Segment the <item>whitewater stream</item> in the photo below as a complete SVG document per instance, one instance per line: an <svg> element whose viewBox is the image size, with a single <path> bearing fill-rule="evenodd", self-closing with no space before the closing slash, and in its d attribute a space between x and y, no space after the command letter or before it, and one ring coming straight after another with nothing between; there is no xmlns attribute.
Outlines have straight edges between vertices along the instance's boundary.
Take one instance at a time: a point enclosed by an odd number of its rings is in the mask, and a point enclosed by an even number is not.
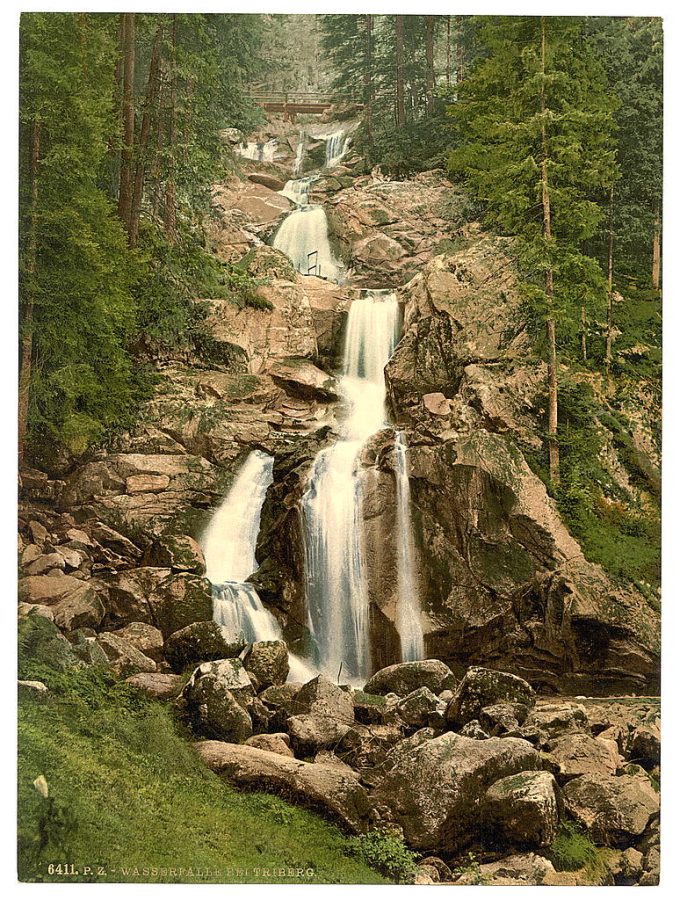
<svg viewBox="0 0 680 900"><path fill-rule="evenodd" d="M307 622L312 648L306 661L289 654L291 669L289 680L306 680L319 670L333 679L361 684L372 674L368 587L364 541L362 449L371 436L390 425L386 407L385 368L399 340L401 331L400 307L394 291L365 289L349 308L344 341L342 369L338 383L341 400L337 439L315 457L300 504L303 523ZM214 619L233 637L241 634L247 641L282 639L281 628L247 580L258 568L255 552L262 508L273 477L273 459L260 451L251 452L221 506L216 510L202 541L209 579L213 585ZM425 656L411 519L408 449L404 432L394 430L394 462L396 505L396 625L401 645L401 660L415 660ZM272 245L288 256L298 272L342 283L344 266L334 257L329 240L325 207L309 202L311 187L318 174L289 180L281 192L297 207L282 221ZM326 168L337 165L349 148L350 139L341 129L326 134ZM272 158L277 146L273 143L244 145L241 152L254 160ZM294 171L298 174L304 155L304 135L301 131Z"/></svg>

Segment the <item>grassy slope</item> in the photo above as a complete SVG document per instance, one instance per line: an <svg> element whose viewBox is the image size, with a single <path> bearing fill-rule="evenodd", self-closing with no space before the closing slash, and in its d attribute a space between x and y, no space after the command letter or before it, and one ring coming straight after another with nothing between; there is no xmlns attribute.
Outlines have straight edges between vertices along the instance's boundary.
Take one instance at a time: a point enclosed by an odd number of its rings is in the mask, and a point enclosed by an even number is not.
<svg viewBox="0 0 680 900"><path fill-rule="evenodd" d="M110 686L91 671L56 677L47 699L21 699L19 714L19 871L22 881L201 881L355 883L385 883L383 878L358 860L347 856L347 839L338 828L314 814L269 795L238 793L205 768L179 733L168 706L143 699L126 685ZM167 873L121 874L121 866L212 870L207 878ZM47 846L38 850L39 822L50 802L55 803ZM301 878L258 874L256 868L314 869ZM80 875L47 874L48 864L73 862ZM50 801L44 800L33 787L32 781L42 773L50 786ZM85 876L82 866L104 866L107 875ZM238 876L235 869L249 870Z"/></svg>

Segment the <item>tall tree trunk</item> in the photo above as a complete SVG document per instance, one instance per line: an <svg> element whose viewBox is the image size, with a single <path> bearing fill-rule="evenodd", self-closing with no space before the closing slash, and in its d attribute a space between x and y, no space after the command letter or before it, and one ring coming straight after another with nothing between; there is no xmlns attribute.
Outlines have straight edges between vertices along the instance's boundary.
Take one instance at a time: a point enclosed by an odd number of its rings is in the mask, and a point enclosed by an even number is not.
<svg viewBox="0 0 680 900"><path fill-rule="evenodd" d="M163 25L159 24L154 37L151 55L144 107L137 146L137 157L128 236L129 247L135 247L138 239L140 214L144 191L145 175L148 158L152 119L157 106L160 76L160 57L163 34Z"/></svg>
<svg viewBox="0 0 680 900"><path fill-rule="evenodd" d="M121 165L118 204L118 213L125 225L129 229L130 218L132 203L132 170L134 146L134 79L135 57L135 13L130 13L122 14L123 22L122 66L123 78L122 115L122 128L123 144L121 154Z"/></svg>
<svg viewBox="0 0 680 900"><path fill-rule="evenodd" d="M451 80L451 16L447 15L447 28L446 51L446 80L447 88L450 88Z"/></svg>
<svg viewBox="0 0 680 900"><path fill-rule="evenodd" d="M426 107L428 115L432 115L434 108L434 88L435 84L434 61L434 40L435 16L425 16L425 45L426 67Z"/></svg>
<svg viewBox="0 0 680 900"><path fill-rule="evenodd" d="M548 345L548 379L549 401L548 427L549 465L550 478L554 485L559 484L560 478L559 448L557 439L558 415L556 328L553 310L554 296L554 275L552 266L549 262L545 271L545 288L548 311L546 326ZM549 183L546 117L547 108L545 89L546 61L546 46L545 19L541 16L541 83L540 100L541 122L541 181L543 216L543 236L548 248L552 241L551 205Z"/></svg>
<svg viewBox="0 0 680 900"><path fill-rule="evenodd" d="M610 188L609 209L608 240L607 286L607 320L605 354L605 370L607 379L609 379L613 355L612 351L613 345L613 282L614 260L614 224L613 220L614 202L614 185Z"/></svg>
<svg viewBox="0 0 680 900"><path fill-rule="evenodd" d="M654 226L652 256L652 286L654 290L659 290L661 283L661 227L660 204L657 200L654 209Z"/></svg>
<svg viewBox="0 0 680 900"><path fill-rule="evenodd" d="M581 304L581 356L583 362L587 362L587 316L585 304Z"/></svg>
<svg viewBox="0 0 680 900"><path fill-rule="evenodd" d="M372 166L373 152L373 16L369 13L365 17L365 44L364 67L364 119L366 131L366 140L368 159L368 164Z"/></svg>
<svg viewBox="0 0 680 900"><path fill-rule="evenodd" d="M18 464L21 472L25 456L30 396L34 330L34 298L37 255L37 213L40 146L41 140L41 127L39 121L34 121L31 129L29 173L30 193L30 210L27 220L28 229L26 253L25 279L22 289L21 343L18 403Z"/></svg>
<svg viewBox="0 0 680 900"><path fill-rule="evenodd" d="M456 24L456 82L461 83L464 79L464 57L463 34L462 16L455 16Z"/></svg>
<svg viewBox="0 0 680 900"><path fill-rule="evenodd" d="M172 46L169 83L170 87L168 118L168 153L169 167L166 181L164 203L164 226L167 239L173 244L176 238L176 196L175 169L177 126L177 76L176 59L177 37L177 15L172 13Z"/></svg>
<svg viewBox="0 0 680 900"><path fill-rule="evenodd" d="M398 127L404 126L406 121L405 106L404 75L404 17L401 15L395 15L396 60L396 123Z"/></svg>

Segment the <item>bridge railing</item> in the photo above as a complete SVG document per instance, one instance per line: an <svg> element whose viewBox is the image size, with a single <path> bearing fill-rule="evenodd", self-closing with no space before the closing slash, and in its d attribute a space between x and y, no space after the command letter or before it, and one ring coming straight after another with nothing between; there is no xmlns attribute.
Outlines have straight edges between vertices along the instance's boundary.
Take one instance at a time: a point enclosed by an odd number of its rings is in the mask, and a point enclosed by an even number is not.
<svg viewBox="0 0 680 900"><path fill-rule="evenodd" d="M306 105L310 104L329 105L338 99L334 95L326 93L314 92L280 91L254 91L250 93L251 100L259 104L282 104L293 105L302 104Z"/></svg>

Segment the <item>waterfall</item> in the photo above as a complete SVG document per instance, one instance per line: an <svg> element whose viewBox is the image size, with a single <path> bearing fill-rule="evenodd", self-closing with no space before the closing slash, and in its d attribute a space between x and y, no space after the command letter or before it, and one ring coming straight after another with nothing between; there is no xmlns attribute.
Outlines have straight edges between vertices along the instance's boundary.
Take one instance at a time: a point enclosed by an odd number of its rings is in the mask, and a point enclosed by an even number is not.
<svg viewBox="0 0 680 900"><path fill-rule="evenodd" d="M296 156L293 169L293 174L297 176L301 170L304 157L305 137L305 132L302 128L299 133L299 140L296 152Z"/></svg>
<svg viewBox="0 0 680 900"><path fill-rule="evenodd" d="M343 373L338 386L348 408L339 440L332 446L321 451L315 459L308 487L302 498L305 550L305 575L308 623L316 652L316 663L329 677L336 678L341 667L345 678L366 680L371 670L367 580L363 547L362 480L359 460L360 452L367 439L386 424L384 369L397 343L399 332L399 309L395 293L372 291L354 301L350 308L344 350Z"/></svg>
<svg viewBox="0 0 680 900"><path fill-rule="evenodd" d="M247 159L260 162L273 162L278 146L276 139L272 139L267 142L250 142L240 144L235 149L238 154Z"/></svg>
<svg viewBox="0 0 680 900"><path fill-rule="evenodd" d="M267 490L273 479L273 458L259 451L253 451L248 457L224 500L213 516L203 537L202 545L206 562L206 575L213 586L213 619L225 628L232 640L241 635L248 641L281 639L281 630L277 621L263 605L254 588L245 581L258 567L255 552L261 513Z"/></svg>
<svg viewBox="0 0 680 900"><path fill-rule="evenodd" d="M282 631L276 619L264 606L253 586L244 580L258 569L255 553L262 509L268 488L273 480L273 458L259 451L253 451L248 457L226 497L215 513L202 539L202 546L206 562L206 575L212 584L214 621L224 629L229 639L243 638L246 642L283 640ZM289 681L307 682L319 673L305 661L289 653Z"/></svg>
<svg viewBox="0 0 680 900"><path fill-rule="evenodd" d="M286 182L285 186L279 193L300 207L309 205L309 195L311 184L318 176L311 175L304 178L290 180Z"/></svg>
<svg viewBox="0 0 680 900"><path fill-rule="evenodd" d="M424 658L424 643L419 600L415 575L415 554L410 516L411 500L406 451L407 447L406 437L402 431L397 431L395 437L397 504L397 612L396 623L401 645L401 656L403 661L412 661Z"/></svg>
<svg viewBox="0 0 680 900"><path fill-rule="evenodd" d="M326 139L326 157L325 164L326 168L331 168L338 164L342 159L348 150L351 140L342 129L330 134Z"/></svg>
<svg viewBox="0 0 680 900"><path fill-rule="evenodd" d="M304 205L295 210L284 219L275 236L272 246L281 251L290 259L296 270L305 275L316 275L337 282L341 266L334 258L329 242L327 217L324 208L318 205ZM289 188L290 181L284 190L288 189L294 192L298 188Z"/></svg>

